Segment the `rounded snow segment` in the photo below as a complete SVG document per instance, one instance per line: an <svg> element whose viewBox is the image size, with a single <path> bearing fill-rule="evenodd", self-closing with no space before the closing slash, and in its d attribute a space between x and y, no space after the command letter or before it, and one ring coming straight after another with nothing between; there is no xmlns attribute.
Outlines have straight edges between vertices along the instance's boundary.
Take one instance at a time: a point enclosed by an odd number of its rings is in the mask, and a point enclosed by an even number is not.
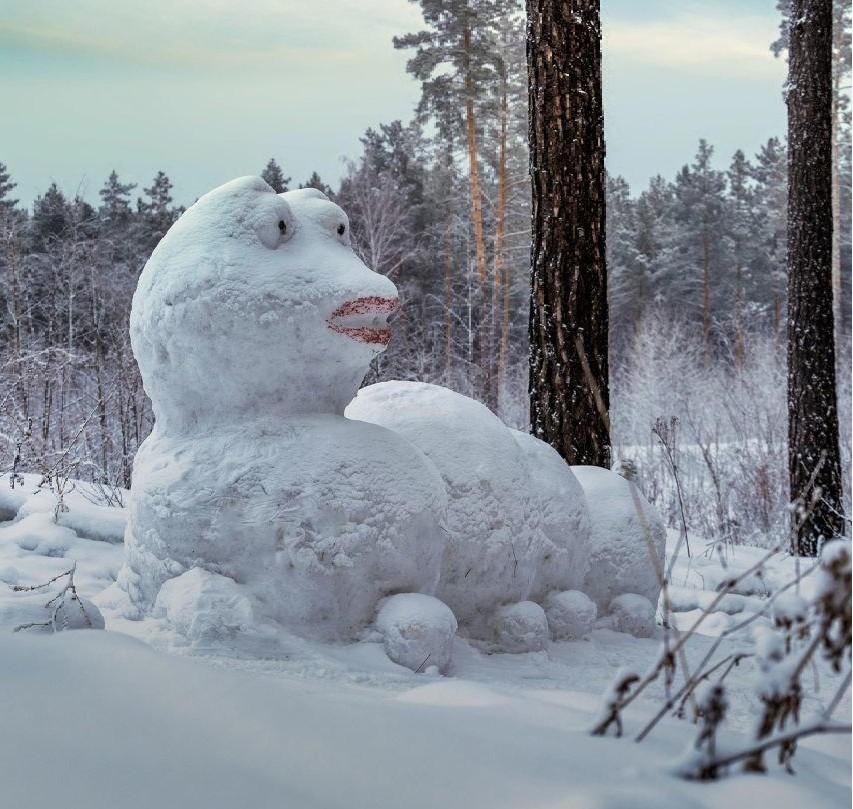
<svg viewBox="0 0 853 809"><path fill-rule="evenodd" d="M549 631L545 613L541 606L531 601L524 601L519 603L502 606L495 613L493 618L494 638L500 650L509 653L521 653L542 651L547 648Z"/></svg>
<svg viewBox="0 0 853 809"><path fill-rule="evenodd" d="M440 473L447 491L447 546L436 596L446 603L469 635L484 638L490 636L492 612L502 603L527 600L537 579L546 541L540 526L540 501L534 495L525 455L510 430L485 405L440 386L414 382L385 382L363 387L346 411L347 418L378 424L395 431L423 451Z"/></svg>
<svg viewBox="0 0 853 809"><path fill-rule="evenodd" d="M375 625L382 635L386 653L391 660L418 673L434 668L442 673L446 672L451 662L453 642L457 628L457 622L451 610L442 602L431 596L415 593L392 595L380 602Z"/></svg>
<svg viewBox="0 0 853 809"><path fill-rule="evenodd" d="M513 437L521 449L526 463L528 489L539 514L541 529L545 537L544 551L531 595L539 601L550 591L575 590L581 588L589 566L591 528L586 499L582 488L571 468L553 447L530 434L512 430Z"/></svg>
<svg viewBox="0 0 853 809"><path fill-rule="evenodd" d="M572 470L583 489L586 496L591 524L591 548L590 563L581 590L596 602L600 615L607 612L614 597L626 593L638 593L656 606L660 593L660 578L665 557L666 530L662 518L642 495L634 483L607 469L588 466L573 466Z"/></svg>
<svg viewBox="0 0 853 809"><path fill-rule="evenodd" d="M597 608L595 602L582 592L575 590L560 592L552 592L545 598L544 607L551 636L555 640L577 640L585 637L593 630L597 615Z"/></svg>
<svg viewBox="0 0 853 809"><path fill-rule="evenodd" d="M610 604L611 626L616 631L625 633L644 638L653 636L655 631L655 606L646 597L632 593L624 593L614 598Z"/></svg>

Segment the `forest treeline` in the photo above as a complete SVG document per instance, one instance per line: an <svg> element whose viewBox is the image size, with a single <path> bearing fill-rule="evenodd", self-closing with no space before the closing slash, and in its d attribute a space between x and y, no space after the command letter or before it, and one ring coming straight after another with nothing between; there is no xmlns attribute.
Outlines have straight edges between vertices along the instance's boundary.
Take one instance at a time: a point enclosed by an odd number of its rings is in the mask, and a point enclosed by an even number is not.
<svg viewBox="0 0 853 809"><path fill-rule="evenodd" d="M395 37L394 46L409 53L408 72L421 83L422 95L412 121L383 123L363 133L361 154L347 164L342 181L332 189L315 173L303 184L320 188L349 212L355 248L369 266L396 282L404 302L389 350L379 358L370 378L420 379L443 384L483 400L513 425L526 427L530 250L527 88L523 9L512 0L420 0L425 30ZM111 486L130 484L133 456L153 421L129 345L128 316L137 277L154 246L183 210L173 202L171 180L161 171L142 189L113 172L92 202L66 194L54 183L27 210L15 200L14 166L0 166L0 470L49 468L56 463L73 464L74 475ZM638 413L623 397L637 386L631 373L651 351L650 334L665 340L678 333L685 352L717 379L740 373L766 360L768 344L783 351L785 321L786 151L783 139L772 137L754 154L715 155L712 144L702 139L674 177L653 177L645 189L631 189L619 175L607 179L607 249L616 440L637 441ZM843 301L850 301L850 113L843 91L837 107L838 269ZM290 167L271 160L257 171L279 192L291 187ZM838 335L850 334L850 310L842 309Z"/></svg>

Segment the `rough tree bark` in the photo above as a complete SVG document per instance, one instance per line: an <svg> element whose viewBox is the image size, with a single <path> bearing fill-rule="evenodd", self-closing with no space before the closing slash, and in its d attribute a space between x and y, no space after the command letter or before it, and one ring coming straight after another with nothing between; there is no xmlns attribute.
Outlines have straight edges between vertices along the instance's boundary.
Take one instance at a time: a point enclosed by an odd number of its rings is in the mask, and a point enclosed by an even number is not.
<svg viewBox="0 0 853 809"><path fill-rule="evenodd" d="M471 199L471 212L474 234L477 276L481 287L485 287L487 279L486 257L483 218L481 192L479 179L478 154L474 105L475 89L472 74L470 53L472 46L472 34L470 28L466 27L463 33L463 43L466 135L469 164L469 176Z"/></svg>
<svg viewBox="0 0 853 809"><path fill-rule="evenodd" d="M502 78L499 113L500 117L498 160L498 188L495 218L495 228L491 317L491 342L492 356L489 360L497 365L491 376L492 393L491 398L497 406L501 389L505 381L507 360L506 347L508 340L505 330L509 327L503 316L504 301L508 299L509 278L504 265L504 254L507 202L507 150L508 128L508 94L506 74Z"/></svg>
<svg viewBox="0 0 853 809"><path fill-rule="evenodd" d="M599 0L528 0L529 137L533 197L531 262L530 375L529 388L532 432L555 447L569 463L610 467L607 283L605 261L605 189Z"/></svg>
<svg viewBox="0 0 853 809"><path fill-rule="evenodd" d="M833 227L832 183L832 0L792 0L787 101L788 111L788 381L790 494L801 503L793 516L795 532L793 552L812 556L817 554L821 540L843 533L842 495L835 371L832 270Z"/></svg>

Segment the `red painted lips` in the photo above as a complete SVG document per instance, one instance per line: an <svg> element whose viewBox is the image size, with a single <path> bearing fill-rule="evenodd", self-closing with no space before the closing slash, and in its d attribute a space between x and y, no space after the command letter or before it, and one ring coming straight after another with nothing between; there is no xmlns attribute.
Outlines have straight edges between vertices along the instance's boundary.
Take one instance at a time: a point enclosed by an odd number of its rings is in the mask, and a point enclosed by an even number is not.
<svg viewBox="0 0 853 809"><path fill-rule="evenodd" d="M398 307L398 299L370 296L356 299L345 303L336 309L327 321L330 329L360 342L387 346L391 338L391 331L386 324L387 319Z"/></svg>

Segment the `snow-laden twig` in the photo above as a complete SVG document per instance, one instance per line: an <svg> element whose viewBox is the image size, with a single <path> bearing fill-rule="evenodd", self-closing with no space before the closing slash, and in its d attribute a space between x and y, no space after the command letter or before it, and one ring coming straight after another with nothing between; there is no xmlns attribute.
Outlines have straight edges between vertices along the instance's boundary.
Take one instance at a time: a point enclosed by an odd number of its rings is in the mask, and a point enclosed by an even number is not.
<svg viewBox="0 0 853 809"><path fill-rule="evenodd" d="M58 627L58 618L60 612L69 600L75 602L79 609L87 626L92 628L93 624L78 594L74 580L74 575L76 571L76 561L70 569L54 576L46 582L36 585L14 585L10 588L16 592L32 592L44 589L64 577L66 580L60 591L45 603L44 608L52 611L49 620L41 622L32 622L16 626L13 631L17 632L33 628L49 628L54 632L60 631L67 628L68 617L67 612L63 612L62 626Z"/></svg>

